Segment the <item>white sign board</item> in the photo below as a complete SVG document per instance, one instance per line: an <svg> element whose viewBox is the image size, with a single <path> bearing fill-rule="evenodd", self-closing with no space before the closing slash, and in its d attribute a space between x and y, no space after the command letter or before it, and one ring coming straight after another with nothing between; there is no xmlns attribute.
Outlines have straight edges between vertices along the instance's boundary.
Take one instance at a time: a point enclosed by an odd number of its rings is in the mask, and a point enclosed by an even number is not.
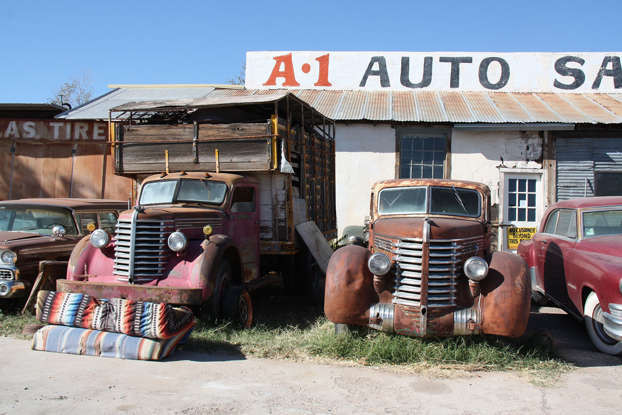
<svg viewBox="0 0 622 415"><path fill-rule="evenodd" d="M418 90L533 92L622 92L622 79L621 52L571 53L419 52L337 52L287 51L281 52L247 52L245 86L250 89L290 88L299 89L370 90Z"/></svg>

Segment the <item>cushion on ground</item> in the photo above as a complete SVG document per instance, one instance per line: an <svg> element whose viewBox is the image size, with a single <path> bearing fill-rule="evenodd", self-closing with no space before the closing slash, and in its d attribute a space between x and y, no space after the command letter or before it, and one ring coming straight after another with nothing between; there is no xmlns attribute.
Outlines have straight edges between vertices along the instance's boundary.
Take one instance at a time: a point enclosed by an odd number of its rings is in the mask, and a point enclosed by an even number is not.
<svg viewBox="0 0 622 415"><path fill-rule="evenodd" d="M166 340L159 340L130 336L120 333L114 333L88 329L55 325L47 325L38 330L33 336L32 349L42 351L118 358L144 360L160 360L168 356L176 346L190 332L191 326Z"/></svg>
<svg viewBox="0 0 622 415"><path fill-rule="evenodd" d="M40 291L38 294L36 312L37 319L43 323L86 328L154 339L168 339L174 337L180 332L186 331L194 325L194 316L191 310L185 307L174 307L168 304L138 301L115 298L109 300L103 299L99 300L83 294L48 291Z"/></svg>

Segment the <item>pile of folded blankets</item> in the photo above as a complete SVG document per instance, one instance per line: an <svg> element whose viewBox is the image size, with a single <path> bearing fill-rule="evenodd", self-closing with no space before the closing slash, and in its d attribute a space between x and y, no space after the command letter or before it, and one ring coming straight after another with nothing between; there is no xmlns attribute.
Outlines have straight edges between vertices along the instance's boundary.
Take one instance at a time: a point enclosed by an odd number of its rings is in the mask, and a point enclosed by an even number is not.
<svg viewBox="0 0 622 415"><path fill-rule="evenodd" d="M48 291L39 291L35 310L37 320L47 325L40 328L34 335L32 345L33 350L144 360L160 360L170 355L178 344L182 343L189 335L195 322L193 312L185 307L174 307L168 304L136 301L117 298L111 299L97 299L85 294Z"/></svg>

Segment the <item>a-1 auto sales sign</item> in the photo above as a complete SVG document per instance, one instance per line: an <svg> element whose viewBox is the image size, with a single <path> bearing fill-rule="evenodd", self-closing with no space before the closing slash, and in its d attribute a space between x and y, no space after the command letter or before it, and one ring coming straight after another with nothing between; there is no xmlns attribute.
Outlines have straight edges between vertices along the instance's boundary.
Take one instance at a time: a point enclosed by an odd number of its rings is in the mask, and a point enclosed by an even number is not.
<svg viewBox="0 0 622 415"><path fill-rule="evenodd" d="M538 53L434 52L320 52L305 51L293 52L262 52L247 52L245 86L250 89L280 88L354 90L427 90L541 92L622 92L622 77L621 52Z"/></svg>

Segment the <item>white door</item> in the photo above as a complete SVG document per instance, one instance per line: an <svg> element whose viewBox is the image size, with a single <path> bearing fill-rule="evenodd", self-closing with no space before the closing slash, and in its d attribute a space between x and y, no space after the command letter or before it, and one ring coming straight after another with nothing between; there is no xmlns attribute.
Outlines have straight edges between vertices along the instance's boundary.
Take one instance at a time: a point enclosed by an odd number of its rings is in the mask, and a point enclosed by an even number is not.
<svg viewBox="0 0 622 415"><path fill-rule="evenodd" d="M507 225L504 240L504 250L515 251L521 240L526 240L531 239L536 230L542 210L542 204L543 198L541 182L541 174L518 174L506 173L504 180L504 218L503 222Z"/></svg>

